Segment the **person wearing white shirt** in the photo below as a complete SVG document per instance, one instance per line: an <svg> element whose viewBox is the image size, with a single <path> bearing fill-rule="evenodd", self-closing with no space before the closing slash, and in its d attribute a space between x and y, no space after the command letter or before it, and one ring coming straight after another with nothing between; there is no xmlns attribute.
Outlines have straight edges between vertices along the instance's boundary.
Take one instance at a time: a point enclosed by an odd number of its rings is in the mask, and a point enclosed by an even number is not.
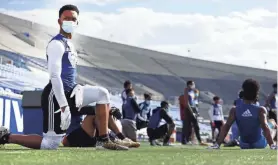
<svg viewBox="0 0 278 165"><path fill-rule="evenodd" d="M211 119L212 133L212 138L215 142L215 139L214 134L216 128L218 131L218 136L219 136L221 129L221 128L224 124L224 118L223 114L222 105L220 103L220 97L217 96L213 97L213 99L214 102L212 106L209 111L210 121Z"/></svg>
<svg viewBox="0 0 278 165"><path fill-rule="evenodd" d="M98 122L99 137L97 140L97 149L107 149L116 150L122 147L110 141L108 135L108 126L109 110L110 96L108 90L102 87L86 85L84 86L76 83L76 70L78 55L71 40L74 32L78 25L79 9L73 5L64 5L59 11L59 17L58 21L60 28L60 32L52 38L47 47L46 53L47 55L49 78L50 80L44 89L42 95L41 102L43 114L43 137L35 135L23 136L10 134L6 128L0 127L0 144L13 143L36 149L57 149L60 144L63 137L71 122L71 115L77 115L85 107L93 103L96 103L96 119Z"/></svg>

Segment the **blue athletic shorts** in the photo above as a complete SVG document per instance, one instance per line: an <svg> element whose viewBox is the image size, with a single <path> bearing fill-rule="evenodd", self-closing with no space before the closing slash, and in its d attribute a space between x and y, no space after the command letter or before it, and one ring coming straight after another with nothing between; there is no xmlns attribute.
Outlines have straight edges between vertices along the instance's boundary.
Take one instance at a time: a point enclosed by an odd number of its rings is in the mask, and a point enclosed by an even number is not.
<svg viewBox="0 0 278 165"><path fill-rule="evenodd" d="M240 140L240 148L243 149L262 149L266 147L267 146L267 142L265 138L266 137L262 137L261 139L254 143L245 143Z"/></svg>
<svg viewBox="0 0 278 165"><path fill-rule="evenodd" d="M236 123L235 122L232 126L231 132L232 130L232 136L231 140L238 140L239 136L239 131Z"/></svg>

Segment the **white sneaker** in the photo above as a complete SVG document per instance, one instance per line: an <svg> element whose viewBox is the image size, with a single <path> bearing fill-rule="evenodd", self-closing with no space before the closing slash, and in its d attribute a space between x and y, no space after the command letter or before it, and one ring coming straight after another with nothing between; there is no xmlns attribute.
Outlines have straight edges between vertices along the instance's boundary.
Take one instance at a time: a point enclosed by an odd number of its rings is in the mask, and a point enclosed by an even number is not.
<svg viewBox="0 0 278 165"><path fill-rule="evenodd" d="M120 145L109 140L110 141L105 142L97 141L96 148L98 150L106 150L104 149L111 150L128 150L128 147Z"/></svg>
<svg viewBox="0 0 278 165"><path fill-rule="evenodd" d="M140 143L138 142L133 142L131 139L127 138L123 139L125 140L115 139L114 143L115 142L117 144L131 148L136 148L140 147Z"/></svg>

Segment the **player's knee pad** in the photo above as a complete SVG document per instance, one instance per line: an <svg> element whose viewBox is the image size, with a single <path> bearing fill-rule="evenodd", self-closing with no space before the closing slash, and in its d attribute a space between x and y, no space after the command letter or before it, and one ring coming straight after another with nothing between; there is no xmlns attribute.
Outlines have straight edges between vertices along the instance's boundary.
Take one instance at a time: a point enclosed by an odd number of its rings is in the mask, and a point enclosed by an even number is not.
<svg viewBox="0 0 278 165"><path fill-rule="evenodd" d="M44 136L42 140L40 149L45 150L54 150L58 148L61 142L62 138L62 136Z"/></svg>
<svg viewBox="0 0 278 165"><path fill-rule="evenodd" d="M98 100L97 104L109 104L110 102L110 95L107 89L102 87L98 87L99 98L99 102Z"/></svg>

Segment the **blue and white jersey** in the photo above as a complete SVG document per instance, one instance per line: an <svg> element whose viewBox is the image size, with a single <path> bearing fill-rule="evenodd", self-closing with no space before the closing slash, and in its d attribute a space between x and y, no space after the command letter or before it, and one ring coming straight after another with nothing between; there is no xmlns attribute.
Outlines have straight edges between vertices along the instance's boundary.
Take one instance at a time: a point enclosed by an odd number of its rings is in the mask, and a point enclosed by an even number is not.
<svg viewBox="0 0 278 165"><path fill-rule="evenodd" d="M67 106L68 104L65 96L65 92L69 92L75 87L76 83L76 74L77 58L77 53L70 39L65 38L63 35L59 34L52 38L47 47L47 53L46 51L48 63L48 71L50 76L50 80L54 94L58 102L60 107Z"/></svg>
<svg viewBox="0 0 278 165"><path fill-rule="evenodd" d="M194 103L195 98L195 94L194 90L188 90L188 102L191 107L195 107L195 101Z"/></svg>
<svg viewBox="0 0 278 165"><path fill-rule="evenodd" d="M209 109L209 114L211 121L224 121L224 117L222 107L222 105L218 104L213 104L210 110Z"/></svg>
<svg viewBox="0 0 278 165"><path fill-rule="evenodd" d="M261 126L260 119L259 121L260 106L259 106L255 104L249 104L241 103L240 105L236 106L235 118L240 134L241 141L245 143L253 143L261 139L262 138L264 138Z"/></svg>

